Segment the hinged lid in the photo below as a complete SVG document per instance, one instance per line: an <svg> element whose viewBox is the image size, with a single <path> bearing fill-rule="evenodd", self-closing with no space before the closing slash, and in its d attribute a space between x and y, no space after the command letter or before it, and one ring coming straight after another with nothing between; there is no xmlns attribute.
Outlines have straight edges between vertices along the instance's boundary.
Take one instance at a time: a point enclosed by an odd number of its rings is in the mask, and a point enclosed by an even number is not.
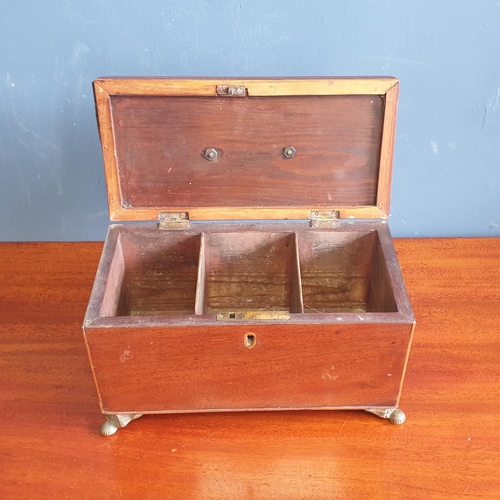
<svg viewBox="0 0 500 500"><path fill-rule="evenodd" d="M385 78L283 79L147 79L102 78L94 82L97 111L107 182L111 220L157 220L160 213L187 214L185 220L288 219L309 219L312 212L338 212L341 218L386 218L389 211L391 177L398 89L398 79Z"/></svg>

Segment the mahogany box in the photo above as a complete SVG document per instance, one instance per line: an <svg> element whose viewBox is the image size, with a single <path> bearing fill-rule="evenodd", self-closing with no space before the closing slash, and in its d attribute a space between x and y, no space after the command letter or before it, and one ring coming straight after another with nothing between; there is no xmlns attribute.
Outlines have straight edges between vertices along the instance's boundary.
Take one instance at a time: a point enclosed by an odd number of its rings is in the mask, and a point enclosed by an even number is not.
<svg viewBox="0 0 500 500"><path fill-rule="evenodd" d="M389 208L398 87L396 78L377 78L261 79L191 79L99 78L93 83L106 177L111 221L134 221L110 225L83 326L84 336L103 414L102 435L109 435L143 414L267 410L318 409L364 409L398 424L406 419L398 405L415 322L387 223Z"/></svg>

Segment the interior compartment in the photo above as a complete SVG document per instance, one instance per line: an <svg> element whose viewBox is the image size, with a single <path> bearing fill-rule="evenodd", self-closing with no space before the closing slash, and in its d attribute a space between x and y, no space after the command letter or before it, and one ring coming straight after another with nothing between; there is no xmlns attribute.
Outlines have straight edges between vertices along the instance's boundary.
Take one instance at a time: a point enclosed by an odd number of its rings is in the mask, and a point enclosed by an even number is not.
<svg viewBox="0 0 500 500"><path fill-rule="evenodd" d="M396 312L397 308L388 272L377 231L359 232L314 232L299 233L298 241L304 313L364 312Z"/></svg>
<svg viewBox="0 0 500 500"><path fill-rule="evenodd" d="M290 233L240 232L238 233L205 233L205 261L204 314L215 314L224 312L235 313L243 311L288 311L293 313L302 311L296 245L296 234Z"/></svg>
<svg viewBox="0 0 500 500"><path fill-rule="evenodd" d="M282 312L286 313L397 312L396 302L383 251L377 231L327 231L316 230L297 232L209 232L198 234L168 231L123 231L117 235L116 248L111 259L100 316L221 315L231 319L263 319L263 315Z"/></svg>
<svg viewBox="0 0 500 500"><path fill-rule="evenodd" d="M199 259L201 248L201 235L180 234L157 231L156 233L146 233L124 232L120 235L110 274L110 281L116 274L117 287L116 316L161 315L184 315L195 314ZM118 270L113 272L113 266Z"/></svg>

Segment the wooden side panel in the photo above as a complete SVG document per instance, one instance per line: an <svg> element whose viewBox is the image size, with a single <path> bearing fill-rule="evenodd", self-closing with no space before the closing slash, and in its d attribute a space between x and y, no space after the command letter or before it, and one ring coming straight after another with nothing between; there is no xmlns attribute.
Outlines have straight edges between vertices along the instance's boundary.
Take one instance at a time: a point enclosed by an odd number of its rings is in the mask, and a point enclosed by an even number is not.
<svg viewBox="0 0 500 500"><path fill-rule="evenodd" d="M390 231L387 224L380 224L377 229L379 236L377 250L371 265L378 265L378 269L373 270L375 274L371 276L371 282L372 294L382 294L384 299L378 301L380 305L384 304L390 310L396 310L411 321L415 321L410 301ZM380 281L384 283L387 278L389 281L389 287L385 286L379 293L378 289Z"/></svg>
<svg viewBox="0 0 500 500"><path fill-rule="evenodd" d="M204 327L142 328L86 328L86 336L104 413L139 412L202 411L232 409L359 407L394 406L397 402L412 324L330 325L257 325L253 324ZM245 346L245 335L250 332L256 337L256 345L250 349Z"/></svg>
<svg viewBox="0 0 500 500"><path fill-rule="evenodd" d="M380 168L378 181L377 204L378 208L389 216L391 192L394 148L396 129L396 124L399 88L399 82L398 82L385 94L385 105L382 136L382 145L380 153Z"/></svg>
<svg viewBox="0 0 500 500"><path fill-rule="evenodd" d="M246 86L248 96L341 95L383 95L399 81L393 77L379 77L291 78L268 79L260 78L197 78L183 79L171 78L119 77L99 78L94 82L106 89L109 94L120 95L154 96L158 95L179 96L216 96L216 85L222 84L234 86Z"/></svg>
<svg viewBox="0 0 500 500"><path fill-rule="evenodd" d="M121 206L122 197L120 190L117 159L115 153L115 137L113 128L110 95L96 82L94 82L94 93L97 112L98 125L105 170L110 217L112 221Z"/></svg>
<svg viewBox="0 0 500 500"><path fill-rule="evenodd" d="M120 240L118 237L112 260L110 262L109 273L106 282L100 313L101 316L115 316L123 314L124 311L128 309L127 304L127 299L126 294L122 292L123 283L125 271L125 267L122 248Z"/></svg>
<svg viewBox="0 0 500 500"><path fill-rule="evenodd" d="M377 236L377 231L365 232L347 232L309 231L298 235L304 311L308 313L317 313L349 311L366 311L366 295L370 265Z"/></svg>
<svg viewBox="0 0 500 500"><path fill-rule="evenodd" d="M220 312L237 311L281 310L295 312L300 312L300 306L296 296L297 292L296 259L295 239L293 233L239 232L232 233L205 233L206 253L205 314L216 314ZM292 308L292 303L297 309Z"/></svg>
<svg viewBox="0 0 500 500"><path fill-rule="evenodd" d="M388 271L387 263L384 258L379 240L377 240L372 252L371 265L369 275L367 278L367 293L366 297L367 307L367 311L380 311L393 312L397 311L397 307L395 298Z"/></svg>
<svg viewBox="0 0 500 500"><path fill-rule="evenodd" d="M231 98L227 97L115 96L111 97L112 120L121 197L121 207L125 209L149 209L157 207L231 208L308 207L376 206L384 104L382 97L370 95L262 97ZM206 148L216 148L219 153L218 162L211 162L204 158ZM293 158L285 159L282 153L285 146L293 146L297 152Z"/></svg>
<svg viewBox="0 0 500 500"><path fill-rule="evenodd" d="M179 232L157 231L139 235L135 233L121 233L120 239L124 265L124 292L127 297L128 310L121 310L122 315L165 315L194 314L195 312L199 274L199 259L201 252L201 235Z"/></svg>

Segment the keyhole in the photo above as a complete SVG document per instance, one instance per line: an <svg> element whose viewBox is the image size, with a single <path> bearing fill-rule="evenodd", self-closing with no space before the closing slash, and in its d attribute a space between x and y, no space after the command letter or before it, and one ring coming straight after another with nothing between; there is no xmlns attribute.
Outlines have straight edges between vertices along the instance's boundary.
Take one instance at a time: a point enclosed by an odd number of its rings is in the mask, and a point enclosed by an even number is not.
<svg viewBox="0 0 500 500"><path fill-rule="evenodd" d="M256 337L254 333L250 332L246 334L245 333L244 341L244 345L248 348L250 349L254 347L256 342Z"/></svg>

